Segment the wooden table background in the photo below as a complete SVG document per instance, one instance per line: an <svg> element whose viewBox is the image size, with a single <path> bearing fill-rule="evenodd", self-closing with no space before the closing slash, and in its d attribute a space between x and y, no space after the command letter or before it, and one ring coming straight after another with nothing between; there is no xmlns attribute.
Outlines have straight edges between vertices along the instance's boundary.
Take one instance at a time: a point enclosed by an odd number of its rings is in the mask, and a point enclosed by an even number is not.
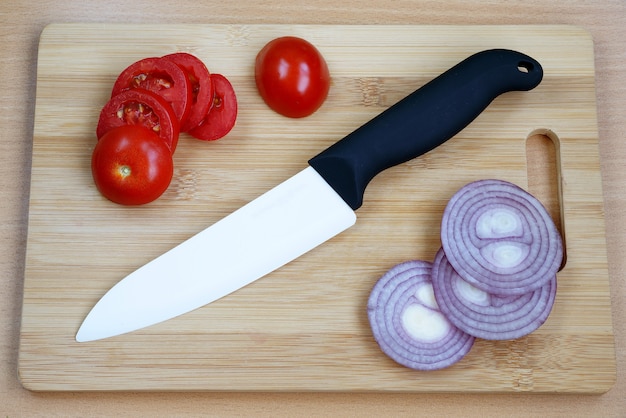
<svg viewBox="0 0 626 418"><path fill-rule="evenodd" d="M626 293L623 272L626 268L626 82L626 2L619 0L590 1L586 0L527 0L523 2L466 0L443 1L387 0L302 1L298 0L239 1L179 0L125 2L117 0L104 1L74 0L35 2L23 0L4 0L0 5L0 65L3 89L0 98L0 297L0 415L8 417L29 416L394 416L583 416L626 417L626 333L624 305ZM53 22L227 23L380 24L562 24L579 25L590 31L595 41L598 117L607 231L617 363L617 381L613 389L601 396L541 395L519 394L514 395L282 393L33 393L22 388L17 378L17 362L27 223L38 39L44 26Z"/></svg>

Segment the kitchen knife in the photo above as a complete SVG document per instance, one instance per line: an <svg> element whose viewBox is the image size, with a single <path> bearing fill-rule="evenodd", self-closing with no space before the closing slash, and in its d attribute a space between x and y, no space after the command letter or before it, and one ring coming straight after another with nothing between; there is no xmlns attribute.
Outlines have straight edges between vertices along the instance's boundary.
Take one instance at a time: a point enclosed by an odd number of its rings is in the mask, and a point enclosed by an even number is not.
<svg viewBox="0 0 626 418"><path fill-rule="evenodd" d="M503 49L491 49L474 54L431 81L310 160L307 168L211 226L135 271L119 282L104 295L87 315L76 336L78 342L92 341L131 332L172 318L206 305L252 282L289 262L348 228L356 222L355 210L361 206L366 185L381 171L419 156L436 147L455 135L471 122L500 94L510 91L526 91L538 86L543 76L542 66L535 60L519 52Z"/></svg>

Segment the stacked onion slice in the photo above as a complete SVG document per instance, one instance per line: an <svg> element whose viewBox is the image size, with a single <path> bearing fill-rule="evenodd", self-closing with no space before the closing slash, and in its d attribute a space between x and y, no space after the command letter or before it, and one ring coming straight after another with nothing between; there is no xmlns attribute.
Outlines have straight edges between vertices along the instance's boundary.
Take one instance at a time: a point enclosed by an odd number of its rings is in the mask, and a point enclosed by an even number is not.
<svg viewBox="0 0 626 418"><path fill-rule="evenodd" d="M502 295L486 292L475 287L459 275L448 261L443 250L440 250L435 259L433 270L433 288L441 310L451 322L473 336L490 340L498 340L515 339L531 333L544 323L550 312L556 295L556 275L552 277L547 284L535 290L517 295Z"/></svg>
<svg viewBox="0 0 626 418"><path fill-rule="evenodd" d="M450 200L444 211L441 228L441 237L442 245L449 262L464 279L482 290L502 295L517 295L535 290L549 283L560 267L563 255L561 238L549 214L537 199L519 187L506 181L489 179L469 183L458 191Z"/></svg>
<svg viewBox="0 0 626 418"><path fill-rule="evenodd" d="M531 333L543 324L551 311L556 296L556 274L563 259L563 246L561 237L548 213L537 199L514 184L500 180L487 179L467 184L451 198L444 211L441 228L442 245L432 264L424 261L413 261L400 264L387 272L373 288L368 305L368 312L374 336L382 350L398 363L418 370L429 370L448 366L463 357L472 345L461 344L451 335L465 335L473 343L474 337L492 340L505 340L519 338ZM432 286L433 300L420 296L426 284ZM414 312L426 312L427 307L433 311L428 315Z"/></svg>

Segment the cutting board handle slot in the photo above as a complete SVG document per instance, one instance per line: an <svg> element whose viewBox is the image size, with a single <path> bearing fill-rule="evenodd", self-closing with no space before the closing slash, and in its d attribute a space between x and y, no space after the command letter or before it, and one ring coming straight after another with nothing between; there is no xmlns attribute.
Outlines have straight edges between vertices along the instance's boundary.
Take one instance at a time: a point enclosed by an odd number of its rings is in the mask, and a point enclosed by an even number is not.
<svg viewBox="0 0 626 418"><path fill-rule="evenodd" d="M564 254L561 269L565 266L567 257L567 250L566 236L563 221L563 212L560 167L560 142L558 136L552 131L548 129L539 129L530 133L526 140L526 148L528 191L541 201L548 211L561 235L563 240Z"/></svg>

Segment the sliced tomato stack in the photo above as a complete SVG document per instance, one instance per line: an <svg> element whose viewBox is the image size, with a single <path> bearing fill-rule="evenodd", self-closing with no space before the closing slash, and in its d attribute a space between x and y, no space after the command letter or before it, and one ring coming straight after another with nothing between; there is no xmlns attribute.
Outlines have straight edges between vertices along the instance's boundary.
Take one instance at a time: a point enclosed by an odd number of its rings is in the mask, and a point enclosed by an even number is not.
<svg viewBox="0 0 626 418"><path fill-rule="evenodd" d="M98 139L111 128L126 124L146 126L163 138L174 153L177 145L179 132L186 132L199 140L216 140L228 134L235 124L237 113L237 101L233 87L227 78L219 74L211 74L205 64L193 54L179 52L159 57L144 58L133 63L120 73L113 86L110 100L104 107L101 113L97 129Z"/></svg>
<svg viewBox="0 0 626 418"><path fill-rule="evenodd" d="M94 152L100 153L102 149L108 149L107 154L115 152L113 148L100 144L100 139L109 138L106 134L113 130L129 126L136 127L137 141L145 141L145 137L152 135L159 138L167 145L171 158L177 147L180 132L185 132L199 140L212 141L224 137L235 125L237 113L237 99L232 85L227 78L219 74L211 74L205 64L193 54L179 52L159 57L150 57L139 60L130 65L121 72L114 83L110 99L101 110L96 132L99 141ZM97 186L103 176L111 176L118 172L111 168L103 168L101 163L99 167L91 167ZM150 199L114 199L106 192L98 187L104 196L119 203L134 204L143 204L153 200L163 192ZM132 190L118 191L117 195L136 194ZM132 132L127 129L123 132L127 138L133 138ZM116 155L109 155L108 161L116 161ZM123 188L127 182L120 181L118 187ZM130 178L127 167L124 178Z"/></svg>

